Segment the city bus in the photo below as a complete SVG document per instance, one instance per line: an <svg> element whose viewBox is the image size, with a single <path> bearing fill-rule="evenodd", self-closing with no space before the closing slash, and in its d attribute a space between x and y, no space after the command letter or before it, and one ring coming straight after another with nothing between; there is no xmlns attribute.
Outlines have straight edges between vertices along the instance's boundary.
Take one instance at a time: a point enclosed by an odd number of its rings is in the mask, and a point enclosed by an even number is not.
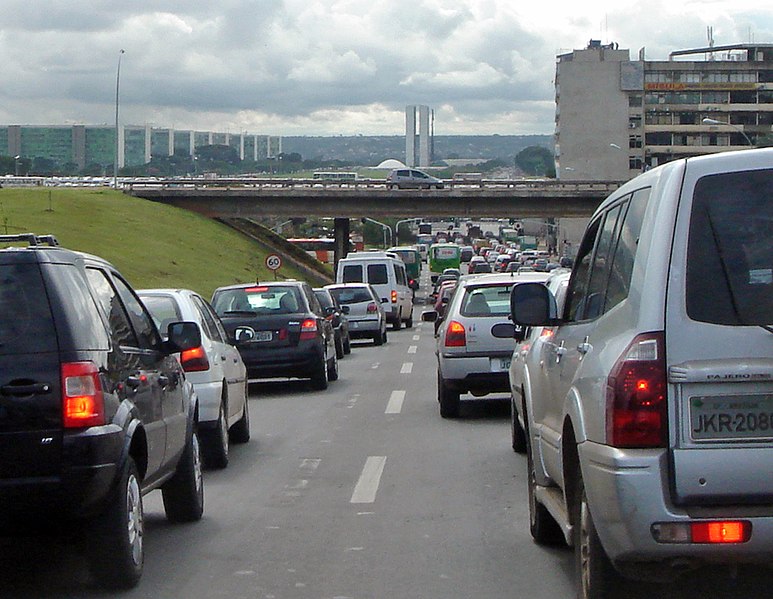
<svg viewBox="0 0 773 599"><path fill-rule="evenodd" d="M338 171L324 172L318 171L313 173L313 180L332 182L355 182L358 178L358 174L355 172L348 172Z"/></svg>
<svg viewBox="0 0 773 599"><path fill-rule="evenodd" d="M334 264L335 250L335 239L331 238L288 238L287 241L298 247L321 262L328 264ZM350 240L349 252L355 251L354 245Z"/></svg>
<svg viewBox="0 0 773 599"><path fill-rule="evenodd" d="M419 279L421 271L421 255L417 247L413 246L390 247L387 251L395 253L401 258L405 265L406 274L409 280L409 287L415 291L419 286Z"/></svg>
<svg viewBox="0 0 773 599"><path fill-rule="evenodd" d="M433 283L440 274L447 268L460 268L461 248L459 245L450 243L438 243L430 246L429 251L429 261L430 273Z"/></svg>

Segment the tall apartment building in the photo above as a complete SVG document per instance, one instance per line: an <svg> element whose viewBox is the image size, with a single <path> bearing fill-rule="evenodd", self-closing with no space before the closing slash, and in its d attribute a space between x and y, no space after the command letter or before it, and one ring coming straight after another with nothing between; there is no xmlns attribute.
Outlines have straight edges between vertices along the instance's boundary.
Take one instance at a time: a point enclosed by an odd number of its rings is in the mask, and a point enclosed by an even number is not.
<svg viewBox="0 0 773 599"><path fill-rule="evenodd" d="M431 165L432 157L432 140L433 132L431 128L431 109L425 105L408 105L406 109L406 149L405 164L410 167L427 167ZM418 133L417 130L417 116L418 118Z"/></svg>
<svg viewBox="0 0 773 599"><path fill-rule="evenodd" d="M61 166L73 164L82 169L88 165L99 164L111 172L115 157L115 127L106 125L40 126L10 125L0 127L0 155L17 156L30 159L41 158L48 159ZM179 130L146 126L120 125L118 131L118 163L120 167L148 164L153 156L171 156L175 154L186 154L193 157L197 147L215 144L229 145L235 149L242 160L256 160L278 156L282 151L282 138L245 133L233 134L225 132Z"/></svg>
<svg viewBox="0 0 773 599"><path fill-rule="evenodd" d="M773 120L773 44L742 44L674 51L667 60L647 61L642 48L636 60L630 60L630 51L592 40L587 48L557 57L555 150L557 175L563 180L627 180L645 169L682 157L746 148L771 139Z"/></svg>

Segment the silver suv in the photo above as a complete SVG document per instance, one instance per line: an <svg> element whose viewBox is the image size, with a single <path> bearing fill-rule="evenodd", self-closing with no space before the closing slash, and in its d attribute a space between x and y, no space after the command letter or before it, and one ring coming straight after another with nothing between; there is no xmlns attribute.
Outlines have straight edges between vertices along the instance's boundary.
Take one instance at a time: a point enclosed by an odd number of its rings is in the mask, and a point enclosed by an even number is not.
<svg viewBox="0 0 773 599"><path fill-rule="evenodd" d="M673 161L629 181L602 203L590 221L576 259L562 313L557 315L555 299L545 285L517 285L511 296L512 318L521 325L551 327L553 334L531 349L540 352L541 376L523 377L516 401L522 402L528 447L530 529L537 543L565 539L576 551L578 597L601 597L625 587L626 577L662 579L703 564L769 563L773 539L773 271L773 149L760 149Z"/></svg>

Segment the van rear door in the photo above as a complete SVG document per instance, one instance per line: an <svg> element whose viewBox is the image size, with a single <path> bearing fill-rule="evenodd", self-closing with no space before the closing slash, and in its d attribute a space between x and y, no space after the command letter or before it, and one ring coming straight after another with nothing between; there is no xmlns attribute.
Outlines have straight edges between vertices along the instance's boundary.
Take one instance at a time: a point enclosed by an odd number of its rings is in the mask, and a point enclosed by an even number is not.
<svg viewBox="0 0 773 599"><path fill-rule="evenodd" d="M666 355L668 366L673 500L682 505L773 504L773 480L770 476L770 465L773 461L773 207L773 167L759 160L759 154L755 161L728 156L729 172L702 172L700 161L688 163L677 222L666 308Z"/></svg>

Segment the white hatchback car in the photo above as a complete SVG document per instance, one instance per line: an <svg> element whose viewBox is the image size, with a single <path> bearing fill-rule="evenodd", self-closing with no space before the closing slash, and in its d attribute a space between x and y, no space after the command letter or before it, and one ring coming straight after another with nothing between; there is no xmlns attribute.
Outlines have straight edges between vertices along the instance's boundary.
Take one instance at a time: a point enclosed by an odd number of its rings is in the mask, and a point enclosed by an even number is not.
<svg viewBox="0 0 773 599"><path fill-rule="evenodd" d="M180 360L187 378L193 385L199 399L199 433L204 461L208 467L223 468L227 466L229 458L229 442L246 443L250 438L247 373L245 366L237 349L231 345L217 315L205 299L193 291L182 289L139 289L138 294L153 318L162 336L166 336L167 325L172 322L183 321L196 321L201 329L201 346L181 353Z"/></svg>

